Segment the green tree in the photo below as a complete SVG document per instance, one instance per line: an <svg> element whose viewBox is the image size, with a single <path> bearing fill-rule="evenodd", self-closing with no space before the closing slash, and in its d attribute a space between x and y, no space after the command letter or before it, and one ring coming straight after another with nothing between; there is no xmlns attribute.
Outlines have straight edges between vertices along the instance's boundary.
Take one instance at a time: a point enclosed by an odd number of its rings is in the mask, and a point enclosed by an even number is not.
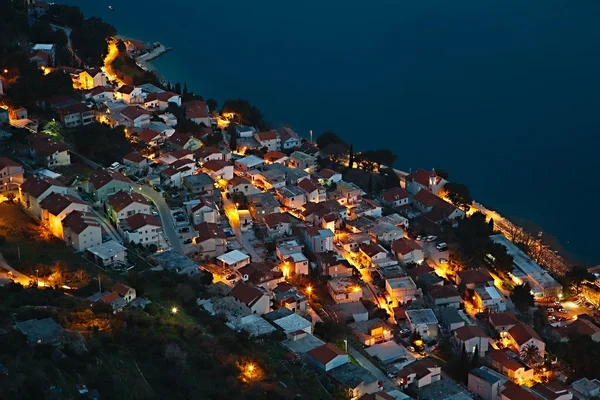
<svg viewBox="0 0 600 400"><path fill-rule="evenodd" d="M488 225L490 234L493 234L494 232L494 219L492 218L490 218L488 222Z"/></svg>
<svg viewBox="0 0 600 400"><path fill-rule="evenodd" d="M55 119L53 119L45 124L41 132L50 136L53 141L59 141L62 139L62 135L60 127L58 123Z"/></svg>
<svg viewBox="0 0 600 400"><path fill-rule="evenodd" d="M236 151L237 149L237 138L238 134L236 129L235 128L235 124L230 124L228 128L230 137L229 143L229 147L231 151Z"/></svg>
<svg viewBox="0 0 600 400"><path fill-rule="evenodd" d="M344 332L341 326L331 321L327 320L323 322L316 322L314 329L314 334L319 337L328 342L336 342L342 340L344 337Z"/></svg>
<svg viewBox="0 0 600 400"><path fill-rule="evenodd" d="M435 168L436 175L446 180L450 179L449 178L449 175L447 171L443 169L439 168Z"/></svg>
<svg viewBox="0 0 600 400"><path fill-rule="evenodd" d="M531 289L529 283L523 283L525 284L515 286L512 293L510 297L513 302L519 311L524 312L534 305L534 298L531 293Z"/></svg>
<svg viewBox="0 0 600 400"><path fill-rule="evenodd" d="M317 145L320 149L324 149L328 146L332 144L336 144L337 145L341 144L345 147L347 147L346 143L336 134L328 131L318 136L316 140Z"/></svg>
<svg viewBox="0 0 600 400"><path fill-rule="evenodd" d="M537 346L533 344L529 344L521 351L520 355L521 359L529 366L533 366L541 362L542 360L539 350Z"/></svg>
<svg viewBox="0 0 600 400"><path fill-rule="evenodd" d="M216 111L218 107L218 104L216 100L212 98L210 98L206 100L206 103L209 108L209 111L212 112Z"/></svg>
<svg viewBox="0 0 600 400"><path fill-rule="evenodd" d="M479 349L477 344L471 358L471 362L470 369L478 368L480 366L479 353Z"/></svg>
<svg viewBox="0 0 600 400"><path fill-rule="evenodd" d="M240 99L227 99L223 104L221 111L223 113L234 113L235 115L234 119L236 123L246 125L257 127L260 130L268 130L269 124L264 119L259 109L255 106L251 104L246 100Z"/></svg>
<svg viewBox="0 0 600 400"><path fill-rule="evenodd" d="M513 256L508 253L506 248L501 244L489 241L487 248L487 253L493 257L492 265L497 271L502 273L507 274L513 271Z"/></svg>
<svg viewBox="0 0 600 400"><path fill-rule="evenodd" d="M443 187L446 191L448 199L455 205L460 208L466 212L470 209L473 200L467 186L463 184L453 182L449 182Z"/></svg>

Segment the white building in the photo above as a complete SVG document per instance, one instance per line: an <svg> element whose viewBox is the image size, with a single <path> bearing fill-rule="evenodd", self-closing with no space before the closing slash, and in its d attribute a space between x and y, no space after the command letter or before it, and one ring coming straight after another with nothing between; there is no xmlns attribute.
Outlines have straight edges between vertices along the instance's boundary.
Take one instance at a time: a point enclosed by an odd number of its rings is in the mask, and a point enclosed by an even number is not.
<svg viewBox="0 0 600 400"><path fill-rule="evenodd" d="M404 304L410 301L415 299L420 292L412 278L407 276L408 277L401 277L397 278L387 279L385 283L386 291L388 295L390 300L396 304Z"/></svg>
<svg viewBox="0 0 600 400"><path fill-rule="evenodd" d="M435 315L431 309L422 309L418 310L406 310L406 316L410 326L411 332L418 332L424 340L433 339L437 337L439 332L438 325L438 321Z"/></svg>
<svg viewBox="0 0 600 400"><path fill-rule="evenodd" d="M250 263L250 256L238 250L234 250L217 257L217 259L221 262L224 267L234 270L236 270Z"/></svg>

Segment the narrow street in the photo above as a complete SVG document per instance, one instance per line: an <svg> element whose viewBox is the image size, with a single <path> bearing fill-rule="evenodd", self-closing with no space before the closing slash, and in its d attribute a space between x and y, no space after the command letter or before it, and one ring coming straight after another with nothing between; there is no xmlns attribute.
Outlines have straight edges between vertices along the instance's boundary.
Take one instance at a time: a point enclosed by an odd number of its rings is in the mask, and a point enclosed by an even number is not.
<svg viewBox="0 0 600 400"><path fill-rule="evenodd" d="M32 279L26 275L16 270L8 264L4 257L0 252L0 269L4 269L12 275L12 279L17 283L19 283L24 286L28 286Z"/></svg>
<svg viewBox="0 0 600 400"><path fill-rule="evenodd" d="M223 208L225 213L228 218L232 228L235 234L237 239L245 250L250 255L253 262L262 262L264 258L260 257L252 245L243 235L240 228L240 222L238 213L236 208L231 199L228 199L224 192L222 193L223 204Z"/></svg>
<svg viewBox="0 0 600 400"><path fill-rule="evenodd" d="M163 231L171 248L181 254L185 254L183 244L176 230L170 209L161 193L159 193L149 186L140 184L133 185L133 190L141 194L151 200L154 204L159 214L163 229Z"/></svg>

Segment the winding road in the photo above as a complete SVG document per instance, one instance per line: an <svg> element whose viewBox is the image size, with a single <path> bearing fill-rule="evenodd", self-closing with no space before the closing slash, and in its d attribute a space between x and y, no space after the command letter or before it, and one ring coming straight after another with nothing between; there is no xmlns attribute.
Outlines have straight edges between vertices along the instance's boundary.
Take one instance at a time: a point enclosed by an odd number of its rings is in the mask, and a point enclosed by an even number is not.
<svg viewBox="0 0 600 400"><path fill-rule="evenodd" d="M175 227L170 208L167 204L162 194L153 189L153 188L146 185L138 184L133 184L133 190L141 194L153 202L159 214L163 229L163 231L172 249L181 254L185 254L183 243L180 239Z"/></svg>

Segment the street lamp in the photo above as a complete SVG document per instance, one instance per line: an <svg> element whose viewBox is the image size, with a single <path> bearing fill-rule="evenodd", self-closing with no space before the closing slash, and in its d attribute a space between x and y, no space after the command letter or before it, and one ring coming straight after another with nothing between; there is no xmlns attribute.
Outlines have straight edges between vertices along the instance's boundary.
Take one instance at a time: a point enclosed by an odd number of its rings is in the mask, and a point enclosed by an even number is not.
<svg viewBox="0 0 600 400"><path fill-rule="evenodd" d="M174 314L176 314L178 312L178 308L176 307L172 307L171 309L171 313Z"/></svg>
<svg viewBox="0 0 600 400"><path fill-rule="evenodd" d="M309 295L309 302L311 299L311 295L313 288L312 290L312 286L308 286L307 289L307 291Z"/></svg>
<svg viewBox="0 0 600 400"><path fill-rule="evenodd" d="M347 339L344 339L345 349L346 354L348 351L348 344Z"/></svg>

